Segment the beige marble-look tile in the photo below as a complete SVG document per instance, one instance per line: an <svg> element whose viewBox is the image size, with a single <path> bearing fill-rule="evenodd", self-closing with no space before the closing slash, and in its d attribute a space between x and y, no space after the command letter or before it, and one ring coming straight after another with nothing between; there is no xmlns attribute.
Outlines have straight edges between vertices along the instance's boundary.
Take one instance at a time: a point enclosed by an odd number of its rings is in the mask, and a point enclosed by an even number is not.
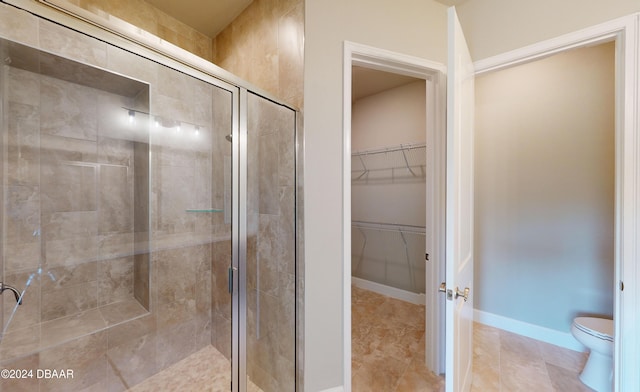
<svg viewBox="0 0 640 392"><path fill-rule="evenodd" d="M44 295L56 295L56 290L67 287L89 282L97 281L97 262L90 262L74 265L55 267L45 269L41 280L42 288Z"/></svg>
<svg viewBox="0 0 640 392"><path fill-rule="evenodd" d="M158 229L169 234L183 232L189 232L193 231L195 227L193 215L186 213L187 209L194 208L194 180L193 173L184 167L163 165L156 170L158 181L154 190L158 202L157 221Z"/></svg>
<svg viewBox="0 0 640 392"><path fill-rule="evenodd" d="M107 353L111 370L108 377L109 391L116 389L120 385L126 389L138 384L154 374L158 371L156 363L157 351L157 345L155 333L149 333L129 340L117 346L110 346Z"/></svg>
<svg viewBox="0 0 640 392"><path fill-rule="evenodd" d="M107 329L109 346L111 348L124 344L132 339L136 339L145 335L155 333L156 329L156 315L149 313L140 317L130 319L127 321L114 325ZM105 315L106 317L110 317L109 315Z"/></svg>
<svg viewBox="0 0 640 392"><path fill-rule="evenodd" d="M580 374L562 367L547 363L547 370L553 387L555 391L589 392L594 391L582 383L577 376Z"/></svg>
<svg viewBox="0 0 640 392"><path fill-rule="evenodd" d="M7 67L7 84L8 88L7 93L8 103L21 104L31 106L37 109L40 105L40 75L37 73L15 67Z"/></svg>
<svg viewBox="0 0 640 392"><path fill-rule="evenodd" d="M62 161L95 163L97 158L97 144L92 140L84 140L60 136L41 133L40 138L40 150L41 160L43 165L55 165Z"/></svg>
<svg viewBox="0 0 640 392"><path fill-rule="evenodd" d="M383 353L379 353L367 359L358 370L353 373L352 378L352 388L353 392L378 390L383 391L394 391L401 377L404 373L407 367L405 363L394 358L386 357Z"/></svg>
<svg viewBox="0 0 640 392"><path fill-rule="evenodd" d="M36 352L40 346L40 324L35 324L35 325L6 333L0 342L0 362L15 359Z"/></svg>
<svg viewBox="0 0 640 392"><path fill-rule="evenodd" d="M279 177L278 162L279 158L278 145L278 141L274 134L260 134L257 141L257 145L246 147L251 148L258 149L258 178L250 179L249 187L256 187L259 194L258 206L260 214L273 214L280 215L279 206L279 190L278 183Z"/></svg>
<svg viewBox="0 0 640 392"><path fill-rule="evenodd" d="M107 64L106 57L106 52L107 44L98 40L78 33L70 29L53 23L43 19L39 20L39 45L41 49L81 62L105 68Z"/></svg>
<svg viewBox="0 0 640 392"><path fill-rule="evenodd" d="M136 319L148 314L148 312L139 302L134 299L130 299L109 304L98 308L107 325L112 326L126 322L130 320Z"/></svg>
<svg viewBox="0 0 640 392"><path fill-rule="evenodd" d="M106 380L107 370L107 332L97 332L68 342L40 352L40 366L44 369L57 369L61 367L73 370L73 378L64 380L60 379L41 380L40 391L59 391L63 392L83 389Z"/></svg>
<svg viewBox="0 0 640 392"><path fill-rule="evenodd" d="M96 141L98 129L98 95L97 90L49 77L42 77L40 89L41 97L41 131L47 134L71 138Z"/></svg>
<svg viewBox="0 0 640 392"><path fill-rule="evenodd" d="M18 185L16 186L9 186L5 188L6 192L6 197L5 201L7 210L6 216L7 224L6 242L13 244L23 244L37 242L39 241L36 230L38 230L40 223L40 197L38 185ZM21 269L21 265L15 265L16 269Z"/></svg>
<svg viewBox="0 0 640 392"><path fill-rule="evenodd" d="M40 160L39 150L40 144L39 130L40 125L37 107L29 105L9 102L8 107L7 154L7 185L27 185L38 186L40 179L39 174Z"/></svg>
<svg viewBox="0 0 640 392"><path fill-rule="evenodd" d="M142 57L119 48L109 45L107 48L107 57L108 69L151 84L156 84L157 80L157 74L159 65Z"/></svg>
<svg viewBox="0 0 640 392"><path fill-rule="evenodd" d="M500 355L500 371L501 385L504 390L512 391L516 392L521 391L547 391L552 392L553 388L547 372L546 364L536 352L523 349L523 351L515 352L502 349Z"/></svg>
<svg viewBox="0 0 640 392"><path fill-rule="evenodd" d="M97 288L97 297L98 307L116 302L129 300L133 298L134 272L134 259L132 255L128 257L108 260L102 260L97 263L97 279L98 283Z"/></svg>
<svg viewBox="0 0 640 392"><path fill-rule="evenodd" d="M499 330L500 340L500 348L502 352L506 352L514 354L527 353L537 359L542 359L542 354L537 341L527 337L523 336L504 330Z"/></svg>
<svg viewBox="0 0 640 392"><path fill-rule="evenodd" d="M80 313L97 307L97 281L92 281L59 288L52 291L43 291L41 301L41 319L43 322L75 315Z"/></svg>
<svg viewBox="0 0 640 392"><path fill-rule="evenodd" d="M153 255L157 269L157 303L155 307L158 318L158 327L163 328L190 320L196 315L196 277L198 260L206 254L204 247L187 247L157 252Z"/></svg>
<svg viewBox="0 0 640 392"><path fill-rule="evenodd" d="M379 344L377 349L383 351L388 357L392 357L403 362L408 363L412 361L415 352L420 350L419 343L423 342L424 330L404 329L395 329L393 330L388 330L383 339Z"/></svg>
<svg viewBox="0 0 640 392"><path fill-rule="evenodd" d="M34 326L40 322L40 280L35 272L21 272L23 273L9 274L4 274L4 282L17 288L22 294L22 304L18 305L14 295L8 291L5 291L1 298L2 302L4 322L4 330L8 332L16 331L23 328Z"/></svg>
<svg viewBox="0 0 640 392"><path fill-rule="evenodd" d="M10 273L22 271L31 271L36 270L41 263L41 245L39 241L38 242L20 243L5 243L4 249L5 247L4 267L6 273Z"/></svg>
<svg viewBox="0 0 640 392"><path fill-rule="evenodd" d="M542 357L547 363L567 369L577 373L581 372L588 358L588 353L575 351L540 341L538 342Z"/></svg>
<svg viewBox="0 0 640 392"><path fill-rule="evenodd" d="M134 233L110 233L98 235L98 258L103 260L108 259L119 258L134 255L135 239Z"/></svg>
<svg viewBox="0 0 640 392"><path fill-rule="evenodd" d="M37 377L37 369L40 369L38 353L12 361L7 361L0 364L3 369L27 371L31 371L31 373L27 373L27 375L31 374L33 377L10 379L12 378L2 378L0 381L0 391L15 392L31 392L39 390L39 380Z"/></svg>
<svg viewBox="0 0 640 392"><path fill-rule="evenodd" d="M226 318L218 314L213 314L212 319L213 324L212 327L212 345L226 358L231 359L231 341L232 325L230 317Z"/></svg>
<svg viewBox="0 0 640 392"><path fill-rule="evenodd" d="M0 30L3 36L9 39L24 43L33 46L37 46L38 42L38 17L15 7L4 3L0 5L0 19L4 21Z"/></svg>
<svg viewBox="0 0 640 392"><path fill-rule="evenodd" d="M496 357L494 362L491 358L474 354L473 361L473 370L472 391L484 392L487 391L500 391L501 380L500 375L501 375L500 368L499 357Z"/></svg>
<svg viewBox="0 0 640 392"><path fill-rule="evenodd" d="M396 392L412 392L416 391L433 392L444 392L444 379L442 376L438 376L431 372L422 364L414 359L405 372L401 377L395 389ZM489 392L489 389L484 390Z"/></svg>
<svg viewBox="0 0 640 392"><path fill-rule="evenodd" d="M93 333L104 329L107 325L98 309L93 309L78 314L41 323L40 327L42 331L41 346L42 348L50 347L72 340L78 337Z"/></svg>
<svg viewBox="0 0 640 392"><path fill-rule="evenodd" d="M157 335L157 361L158 369L164 369L187 357L191 354L195 352L195 321L191 320L177 324L167 328L158 330Z"/></svg>
<svg viewBox="0 0 640 392"><path fill-rule="evenodd" d="M198 351L181 361L142 382L131 389L132 392L141 392L165 390L174 390L200 392L201 391L219 391L228 390L231 380L231 369L229 361L213 347L209 346ZM250 391L256 391L255 385L249 388Z"/></svg>
<svg viewBox="0 0 640 392"><path fill-rule="evenodd" d="M87 165L71 162L61 162L56 164L50 163L51 164L42 165L41 170L42 186L41 190L42 208L43 212L97 211L97 169L95 166Z"/></svg>
<svg viewBox="0 0 640 392"><path fill-rule="evenodd" d="M99 195L99 206L98 213L99 229L100 233L128 233L133 232L133 179L129 168L125 166L119 166L101 165L100 170Z"/></svg>
<svg viewBox="0 0 640 392"><path fill-rule="evenodd" d="M98 240L97 236L78 236L73 238L57 240L52 240L46 241L46 255L47 265L54 267L64 265L71 265L95 261L98 254Z"/></svg>
<svg viewBox="0 0 640 392"><path fill-rule="evenodd" d="M278 50L279 56L278 61L279 91L279 96L286 101L291 103L291 98L303 95L303 77L304 55L304 7L302 3L298 3L279 18L279 41Z"/></svg>
<svg viewBox="0 0 640 392"><path fill-rule="evenodd" d="M477 322L473 322L474 339L474 343L476 342L480 343L476 349L474 344L474 352L480 355L496 355L499 353L500 345L500 330Z"/></svg>
<svg viewBox="0 0 640 392"><path fill-rule="evenodd" d="M279 271L291 274L295 274L296 262L296 258L295 254L296 248L296 242L295 205L295 193L293 187L284 186L280 188L279 202L280 204L280 213L278 221L277 236L279 240L278 244L279 252Z"/></svg>
<svg viewBox="0 0 640 392"><path fill-rule="evenodd" d="M278 217L266 214L259 214L259 229L257 243L257 267L256 274L258 279L257 283L261 292L272 295L277 295L279 286L278 288L279 267L278 262L280 257L279 250L279 241L277 236L278 222Z"/></svg>

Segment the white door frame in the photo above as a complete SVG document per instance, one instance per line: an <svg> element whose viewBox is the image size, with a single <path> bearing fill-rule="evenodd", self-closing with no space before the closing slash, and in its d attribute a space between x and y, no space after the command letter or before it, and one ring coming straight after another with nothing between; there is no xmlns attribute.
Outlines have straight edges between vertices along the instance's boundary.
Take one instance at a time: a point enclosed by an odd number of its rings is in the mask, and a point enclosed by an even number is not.
<svg viewBox="0 0 640 392"><path fill-rule="evenodd" d="M436 295L439 282L444 281L444 256L445 240L444 221L446 150L445 118L446 104L445 98L446 86L445 74L446 68L443 64L356 43L344 41L343 71L343 198L342 202L343 214L343 329L344 391L351 391L351 139L352 69L353 65L414 77L426 81L427 109L426 115L427 123L427 193L426 197L428 219L426 223L426 234L429 257L426 270L426 330L433 332L425 338L427 346L435 348L425 358L427 366L437 373L444 372L444 340L440 336L444 331L444 296Z"/></svg>
<svg viewBox="0 0 640 392"><path fill-rule="evenodd" d="M552 39L479 61L474 63L476 75L532 61L571 49L615 40L616 49L615 138L616 151L615 174L616 191L615 224L615 306L614 310L615 332L614 374L615 391L640 391L640 377L637 371L640 366L640 340L637 335L640 330L640 229L640 76L640 14L637 13ZM620 283L624 281L624 292L619 289Z"/></svg>

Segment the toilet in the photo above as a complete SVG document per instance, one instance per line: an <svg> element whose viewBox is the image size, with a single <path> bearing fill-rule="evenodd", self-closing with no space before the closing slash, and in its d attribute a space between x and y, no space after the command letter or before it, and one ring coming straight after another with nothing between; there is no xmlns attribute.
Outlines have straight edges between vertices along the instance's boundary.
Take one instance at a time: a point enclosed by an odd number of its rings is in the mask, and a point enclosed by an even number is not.
<svg viewBox="0 0 640 392"><path fill-rule="evenodd" d="M612 390L613 370L613 357L614 345L613 341L614 331L614 325L613 320L609 319L590 317L578 317L574 319L571 330L573 336L581 343L590 350L589 357L582 372L579 377L582 383L598 392L608 392Z"/></svg>

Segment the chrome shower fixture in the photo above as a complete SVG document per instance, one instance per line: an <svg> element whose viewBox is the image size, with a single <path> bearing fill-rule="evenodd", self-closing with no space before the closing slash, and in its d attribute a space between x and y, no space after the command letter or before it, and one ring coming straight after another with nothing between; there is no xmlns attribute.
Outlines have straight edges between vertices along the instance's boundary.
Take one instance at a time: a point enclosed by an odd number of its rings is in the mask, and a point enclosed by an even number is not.
<svg viewBox="0 0 640 392"><path fill-rule="evenodd" d="M18 289L12 286L4 284L3 282L0 282L0 294L1 294L6 290L11 290L13 293L18 304L19 305L23 304L22 303L21 294Z"/></svg>

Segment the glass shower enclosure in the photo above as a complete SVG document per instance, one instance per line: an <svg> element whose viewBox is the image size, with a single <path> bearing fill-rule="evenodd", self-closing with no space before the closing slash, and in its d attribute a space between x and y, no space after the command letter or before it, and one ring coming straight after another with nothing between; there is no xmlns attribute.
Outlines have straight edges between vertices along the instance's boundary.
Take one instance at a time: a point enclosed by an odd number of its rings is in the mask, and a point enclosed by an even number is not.
<svg viewBox="0 0 640 392"><path fill-rule="evenodd" d="M43 20L38 25L40 36L57 37L59 41L42 39L38 46L0 37L3 64L0 74L0 163L2 206L0 213L1 330L0 368L13 372L0 380L0 391L153 391L188 387L193 390L294 391L296 382L296 184L295 155L296 111L254 93L208 76L173 68Z"/></svg>

